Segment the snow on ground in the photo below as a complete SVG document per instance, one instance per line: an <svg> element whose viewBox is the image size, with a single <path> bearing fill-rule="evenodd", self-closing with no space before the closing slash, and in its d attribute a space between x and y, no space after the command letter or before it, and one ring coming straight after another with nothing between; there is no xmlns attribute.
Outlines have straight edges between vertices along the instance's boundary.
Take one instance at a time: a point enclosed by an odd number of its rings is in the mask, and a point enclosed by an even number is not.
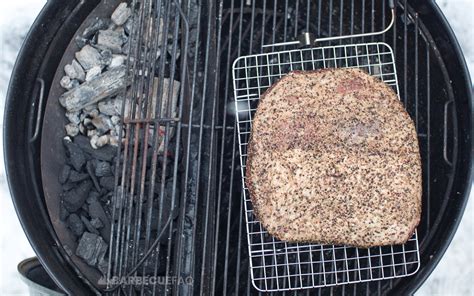
<svg viewBox="0 0 474 296"><path fill-rule="evenodd" d="M2 220L2 224L0 227L0 295L26 295L28 292L27 286L21 281L17 271L17 264L24 259L34 256L34 252L30 246L17 217L10 196L5 174L3 158L3 116L6 92L12 68L16 59L16 55L29 28L46 1L44 0L23 0L19 1L0 1L0 160L0 216Z"/></svg>
<svg viewBox="0 0 474 296"><path fill-rule="evenodd" d="M473 268L474 256L474 228L474 206L472 200L466 209L465 215L450 247L436 269L424 285L416 295L474 295L474 272ZM3 161L0 161L0 215L2 222L0 229L0 295L27 295L27 288L21 281L17 273L17 264L22 260L34 255L16 216L10 197L6 181ZM26 34L34 19L46 1L42 0L22 0L20 1L0 1L0 119L2 119L6 92L10 75L17 53ZM472 15L474 11L474 0L437 0L440 6L454 30L463 49L470 72L474 74L474 37L472 33L474 22ZM3 158L3 137L0 130L0 158ZM4 125L0 123L1 131Z"/></svg>

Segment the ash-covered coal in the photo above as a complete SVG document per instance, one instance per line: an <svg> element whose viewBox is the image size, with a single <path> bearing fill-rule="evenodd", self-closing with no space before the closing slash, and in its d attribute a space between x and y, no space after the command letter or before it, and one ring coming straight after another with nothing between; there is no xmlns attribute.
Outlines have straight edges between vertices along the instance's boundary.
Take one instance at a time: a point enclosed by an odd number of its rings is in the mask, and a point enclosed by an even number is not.
<svg viewBox="0 0 474 296"><path fill-rule="evenodd" d="M124 1L115 9L110 18L98 18L80 34L76 38L76 42L80 49L75 54L75 58L64 67L65 76L61 79L60 84L66 91L59 99L60 103L66 110L66 116L69 122L65 126L66 135L72 138L82 135L87 137L93 149L98 149L107 145L118 146L125 136L125 131L122 127L121 121L122 108L125 103L124 113L129 114L131 107L131 100L125 101L124 94L130 95L131 90L126 90L132 80L130 76L137 73L127 73L128 48L141 39L131 36L132 28L136 21L135 17L138 11L134 12ZM165 54L157 53L156 58L157 70L160 64L160 58L164 58L167 71L165 73L163 91L160 101L172 111L169 115L161 111L161 117L171 116L176 113L180 88L180 82L165 76L169 74L169 60ZM160 51L173 52L173 39L170 35ZM152 96L155 103L158 99L156 91L159 79L155 78L153 87L155 91ZM163 21L160 17L158 39L163 40ZM179 64L177 53L172 63ZM155 117L155 113L150 113L148 117ZM150 110L154 111L157 107L153 106ZM167 91L171 86L172 92ZM179 52L179 45L175 50ZM173 32L171 27L169 33Z"/></svg>

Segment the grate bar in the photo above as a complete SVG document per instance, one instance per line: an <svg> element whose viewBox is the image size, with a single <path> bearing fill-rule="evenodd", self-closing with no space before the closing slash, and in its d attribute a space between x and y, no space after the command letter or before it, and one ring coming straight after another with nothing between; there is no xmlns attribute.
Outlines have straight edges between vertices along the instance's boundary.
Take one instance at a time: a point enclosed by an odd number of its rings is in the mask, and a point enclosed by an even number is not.
<svg viewBox="0 0 474 296"><path fill-rule="evenodd" d="M125 100L122 109L122 129L120 137L123 141L118 150L116 166L116 188L112 204L112 226L109 255L108 279L142 275L157 276L158 263L161 253L172 250L171 230L173 226L173 211L176 201L177 174L178 170L180 119L183 107L183 85L175 90L174 76L184 82L184 71L186 63L186 56L182 60L181 74L176 74L178 66L173 62L165 76L165 55L161 57L160 52L167 52L168 36L178 36L183 13L175 1L167 2L148 0L135 0L131 3L133 23L129 44L130 48L127 62L128 78L131 82L131 88L124 93ZM143 280L141 284L111 285L108 281L108 291L114 294L132 294L136 292L142 295L151 289L155 292L157 285L147 286ZM172 189L169 198L171 203L166 223L162 222L165 194L164 189L168 170L173 171ZM172 38L170 57L173 61L178 60L178 38ZM171 256L166 256L165 263L160 262L160 270L170 271ZM183 47L187 49L187 27L184 19L183 32ZM168 236L166 249L159 243L164 233ZM173 138L172 125L177 127L178 136ZM158 214L153 214L155 201L159 204ZM165 78L167 76L168 90L164 93ZM170 152L172 144L175 144L174 153ZM161 187L159 193L155 189L155 185ZM153 221L152 216L157 216L159 221ZM180 96L179 103L173 99ZM153 226L158 232L151 232ZM178 118L172 115L179 112ZM171 161L167 160L172 157L176 157ZM151 273L148 266L154 269ZM161 163L157 162L160 155Z"/></svg>

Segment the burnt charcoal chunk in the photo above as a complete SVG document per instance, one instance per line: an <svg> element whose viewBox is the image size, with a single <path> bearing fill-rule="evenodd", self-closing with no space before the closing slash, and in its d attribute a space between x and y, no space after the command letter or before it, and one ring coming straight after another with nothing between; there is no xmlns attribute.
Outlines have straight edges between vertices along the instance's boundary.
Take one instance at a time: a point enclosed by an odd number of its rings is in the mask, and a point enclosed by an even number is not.
<svg viewBox="0 0 474 296"><path fill-rule="evenodd" d="M113 55L111 51L107 49L101 51L101 62L102 64L107 66L111 64L113 57Z"/></svg>
<svg viewBox="0 0 474 296"><path fill-rule="evenodd" d="M88 265L92 266L96 266L104 257L107 249L107 245L103 239L99 236L95 234L87 232L84 233L79 241L78 246L76 250L76 255L84 260Z"/></svg>
<svg viewBox="0 0 474 296"><path fill-rule="evenodd" d="M81 215L81 217L80 218L87 230L88 231L95 234L99 235L99 233L98 231L85 216Z"/></svg>
<svg viewBox="0 0 474 296"><path fill-rule="evenodd" d="M90 144L90 139L84 136L79 135L74 138L75 142L74 143L78 145L83 151L89 154L92 158L104 161L110 161L113 159L117 152L117 148L110 145L106 145L98 149L94 149Z"/></svg>
<svg viewBox="0 0 474 296"><path fill-rule="evenodd" d="M66 149L70 164L73 166L76 171L80 171L86 162L86 157L84 153L80 147L74 143L73 143L69 141L65 140L64 143Z"/></svg>
<svg viewBox="0 0 474 296"><path fill-rule="evenodd" d="M84 225L83 223L77 214L74 213L68 216L67 223L68 228L72 231L73 234L77 236L81 236L83 233L85 229L84 230Z"/></svg>
<svg viewBox="0 0 474 296"><path fill-rule="evenodd" d="M83 181L80 185L73 189L62 193L62 197L64 206L70 212L74 212L81 208L87 198L92 187L92 182L88 180L87 181Z"/></svg>
<svg viewBox="0 0 474 296"><path fill-rule="evenodd" d="M87 172L90 177L92 180L95 187L97 191L101 191L99 190L101 189L97 178L95 174L95 170L92 161L88 161L86 167Z"/></svg>
<svg viewBox="0 0 474 296"><path fill-rule="evenodd" d="M104 30L108 28L111 23L110 19L106 18L98 18L93 24L85 29L82 35L85 38L90 38L94 35L100 30Z"/></svg>
<svg viewBox="0 0 474 296"><path fill-rule="evenodd" d="M91 219L90 223L95 229L99 229L103 227L104 226L102 222L99 218L94 218L92 219Z"/></svg>
<svg viewBox="0 0 474 296"><path fill-rule="evenodd" d="M96 201L89 203L88 210L89 214L92 219L98 219L102 222L103 226L104 227L100 228L100 232L103 238L108 242L110 238L111 225L110 220L100 202Z"/></svg>
<svg viewBox="0 0 474 296"><path fill-rule="evenodd" d="M111 16L111 20L118 26L121 26L125 24L130 17L132 13L132 9L128 7L127 3L123 2L124 3L120 3L114 11Z"/></svg>
<svg viewBox="0 0 474 296"><path fill-rule="evenodd" d="M67 111L78 111L88 106L95 104L108 97L113 96L122 91L128 86L130 82L126 77L127 75L126 66L123 65L104 72L93 79L89 81L87 81L63 94L59 98L60 103ZM102 60L100 53L96 50L95 51L98 57L93 55L90 53L78 54L86 51L84 50L91 47L87 45L80 52L76 53L76 58L86 70L88 70L96 66L101 66Z"/></svg>
<svg viewBox="0 0 474 296"><path fill-rule="evenodd" d="M63 185L62 186L63 191L68 191L76 187L77 184L76 183L68 182Z"/></svg>
<svg viewBox="0 0 474 296"><path fill-rule="evenodd" d="M100 161L96 163L95 171L95 175L98 177L111 176L112 174L111 166L110 163L101 161Z"/></svg>
<svg viewBox="0 0 474 296"><path fill-rule="evenodd" d="M115 177L111 176L107 176L109 177L101 177L100 180L100 185L107 190L110 191L114 190L115 186Z"/></svg>
<svg viewBox="0 0 474 296"><path fill-rule="evenodd" d="M71 167L67 165L64 165L59 175L59 181L61 184L65 184L67 181L69 177L71 171Z"/></svg>
<svg viewBox="0 0 474 296"><path fill-rule="evenodd" d="M101 220L103 223L107 223L109 222L104 210L100 202L96 201L93 201L89 204L88 209L89 215L93 218L97 218Z"/></svg>
<svg viewBox="0 0 474 296"><path fill-rule="evenodd" d="M80 36L76 36L75 41L76 45L80 48L82 48L86 45L88 41L87 39Z"/></svg>
<svg viewBox="0 0 474 296"><path fill-rule="evenodd" d="M69 181L75 183L85 180L89 178L89 175L85 173L80 173L74 170L71 170L69 177Z"/></svg>
<svg viewBox="0 0 474 296"><path fill-rule="evenodd" d="M102 30L98 32L97 39L97 44L110 50L114 53L117 54L121 53L121 48L125 40L123 35L120 31L108 30Z"/></svg>
<svg viewBox="0 0 474 296"><path fill-rule="evenodd" d="M89 194L88 198L87 199L87 203L90 204L94 202L97 202L100 197L100 194L96 191L92 190Z"/></svg>
<svg viewBox="0 0 474 296"><path fill-rule="evenodd" d="M104 203L106 204L110 202L111 201L114 194L114 192L109 192L101 196L100 200Z"/></svg>

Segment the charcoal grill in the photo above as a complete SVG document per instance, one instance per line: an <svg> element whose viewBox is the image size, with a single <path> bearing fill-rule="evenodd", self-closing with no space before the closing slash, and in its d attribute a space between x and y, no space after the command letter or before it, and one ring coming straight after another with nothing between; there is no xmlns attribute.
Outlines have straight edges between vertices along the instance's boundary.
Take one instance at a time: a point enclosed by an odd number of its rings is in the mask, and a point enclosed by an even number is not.
<svg viewBox="0 0 474 296"><path fill-rule="evenodd" d="M180 295L251 295L259 293L252 285L250 275L238 154L237 127L232 92L232 62L239 56L263 53L265 45L295 40L303 32L314 32L317 37L353 34L378 31L384 28L390 13L385 1L364 0L296 1L191 1L179 1L181 10L169 2L168 24L178 23L176 34L181 38L175 45L188 60L181 60L174 71L182 84L180 99L182 114L175 121L164 115L153 123L180 133L181 145L172 143L182 157L181 166L172 165L172 173L176 172L175 209L171 209L165 239L159 240L160 252L166 252L163 275L194 278L191 285L172 281L157 285L124 285L118 290L128 294L138 292ZM307 290L302 294L403 294L415 292L432 271L451 241L463 212L470 191L472 163L472 126L471 83L462 55L451 29L433 1L398 1L393 31L386 32L381 39L393 48L400 88L399 96L416 124L422 153L424 186L422 219L418 231L420 270L413 276L366 283L359 283ZM46 137L55 138L48 132L48 104L56 104L51 98L53 93L58 91L57 74L62 68L69 46L80 26L88 20L95 9L102 9L112 1L52 1L47 3L28 35L14 70L7 98L5 117L5 157L9 183L18 215L33 247L46 270L65 291L74 294L101 293L105 288L97 284L91 273L74 262L64 249L59 232L54 228L43 183L51 182L41 169L40 155L46 148L40 144ZM350 43L370 43L376 41L371 37L363 37ZM130 128L139 130L148 122L130 122ZM133 267L124 265L122 274L134 273ZM320 46L341 45L340 41L328 41ZM144 254L136 254L134 260L138 263ZM150 244L160 235L150 236Z"/></svg>

